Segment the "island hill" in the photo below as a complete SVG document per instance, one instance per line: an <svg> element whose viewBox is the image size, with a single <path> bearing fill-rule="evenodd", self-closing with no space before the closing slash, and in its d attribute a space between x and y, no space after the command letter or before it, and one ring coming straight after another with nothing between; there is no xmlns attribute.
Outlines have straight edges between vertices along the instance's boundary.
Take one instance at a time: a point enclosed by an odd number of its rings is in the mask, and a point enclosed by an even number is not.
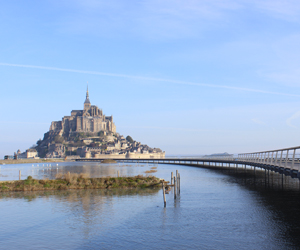
<svg viewBox="0 0 300 250"><path fill-rule="evenodd" d="M133 140L130 136L124 137L116 132L116 127L113 121L113 116L105 116L100 108L94 105L91 105L89 98L89 93L87 89L83 110L72 110L70 116L64 116L61 121L53 121L48 132L44 134L43 140L37 141L37 146L30 149L22 154L19 150L16 158L29 158L28 155L31 157L38 153L38 157L45 158L91 158L108 159L106 158L117 159L121 159L130 158L134 159L141 158L165 158L165 152L158 148L152 148L139 142Z"/></svg>

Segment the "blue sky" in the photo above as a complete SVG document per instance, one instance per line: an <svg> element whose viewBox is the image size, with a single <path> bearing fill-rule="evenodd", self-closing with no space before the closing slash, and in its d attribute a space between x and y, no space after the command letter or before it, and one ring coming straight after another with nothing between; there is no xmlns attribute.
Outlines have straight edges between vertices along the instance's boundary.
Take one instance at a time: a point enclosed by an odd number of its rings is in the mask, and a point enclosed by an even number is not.
<svg viewBox="0 0 300 250"><path fill-rule="evenodd" d="M298 146L300 137L300 2L295 0L248 0L160 1L156 0L132 1L63 0L57 1L12 0L0 2L0 81L1 85L0 100L1 109L0 124L0 158L19 149L24 150L32 145L48 131L51 121L59 120L73 109L82 109L88 81L91 103L102 109L105 115L113 115L118 133L125 135L130 135L137 141L165 150L167 155L180 154L205 154L221 152L239 153Z"/></svg>

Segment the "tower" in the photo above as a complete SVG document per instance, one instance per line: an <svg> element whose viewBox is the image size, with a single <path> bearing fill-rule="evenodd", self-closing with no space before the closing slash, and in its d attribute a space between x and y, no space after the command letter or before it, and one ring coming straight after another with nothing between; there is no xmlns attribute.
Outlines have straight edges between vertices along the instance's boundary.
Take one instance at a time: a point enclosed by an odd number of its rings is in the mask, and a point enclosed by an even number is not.
<svg viewBox="0 0 300 250"><path fill-rule="evenodd" d="M89 110L91 106L91 104L89 98L88 86L87 85L86 99L84 103L84 110Z"/></svg>

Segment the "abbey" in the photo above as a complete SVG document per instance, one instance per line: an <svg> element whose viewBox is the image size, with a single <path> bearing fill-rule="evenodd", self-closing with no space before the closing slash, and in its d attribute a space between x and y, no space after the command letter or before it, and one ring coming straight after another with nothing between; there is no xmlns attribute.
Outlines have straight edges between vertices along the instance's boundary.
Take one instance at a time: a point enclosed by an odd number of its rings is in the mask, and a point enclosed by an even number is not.
<svg viewBox="0 0 300 250"><path fill-rule="evenodd" d="M53 121L48 132L44 133L44 138L37 141L36 146L28 150L23 154L19 151L12 157L16 159L23 157L36 157L49 158L63 158L75 160L79 158L118 159L133 158L131 159L144 158L165 158L165 152L158 148L152 148L145 144L135 141L129 136L125 137L116 132L116 127L113 121L113 117L104 115L101 109L91 103L89 99L89 93L87 88L85 103L84 101L83 110L72 110L70 116L64 116L61 121Z"/></svg>
<svg viewBox="0 0 300 250"><path fill-rule="evenodd" d="M111 132L116 133L116 127L113 121L113 116L107 116L103 115L103 111L94 105L91 105L89 98L89 93L87 88L85 103L84 101L84 106L83 110L71 110L71 116L64 116L61 121L53 121L50 127L50 131L60 131L60 135L68 135L73 132L85 132L96 133L101 131L106 132Z"/></svg>

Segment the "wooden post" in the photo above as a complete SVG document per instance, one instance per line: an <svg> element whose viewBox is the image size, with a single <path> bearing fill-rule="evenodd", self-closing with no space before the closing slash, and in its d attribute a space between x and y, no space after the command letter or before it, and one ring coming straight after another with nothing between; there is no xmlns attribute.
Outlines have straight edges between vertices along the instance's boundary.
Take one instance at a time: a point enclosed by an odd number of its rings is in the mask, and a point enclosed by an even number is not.
<svg viewBox="0 0 300 250"><path fill-rule="evenodd" d="M21 180L21 170L19 170L19 180Z"/></svg>
<svg viewBox="0 0 300 250"><path fill-rule="evenodd" d="M180 175L181 174L177 173L177 179L176 177L177 181L177 188L176 186L177 190L178 195L180 192L180 187L179 189L180 183Z"/></svg>
<svg viewBox="0 0 300 250"><path fill-rule="evenodd" d="M171 172L171 186L173 183L173 172Z"/></svg>
<svg viewBox="0 0 300 250"><path fill-rule="evenodd" d="M176 199L176 190L177 192L176 187L176 178L174 175L174 199Z"/></svg>
<svg viewBox="0 0 300 250"><path fill-rule="evenodd" d="M178 183L178 192L180 195L180 172L178 175L178 181L177 179Z"/></svg>
<svg viewBox="0 0 300 250"><path fill-rule="evenodd" d="M120 171L119 170L117 171L118 177L120 177Z"/></svg>
<svg viewBox="0 0 300 250"><path fill-rule="evenodd" d="M164 203L164 207L166 207L166 200L165 191L164 180L162 183L163 195Z"/></svg>
<svg viewBox="0 0 300 250"><path fill-rule="evenodd" d="M178 170L176 170L176 190L178 193Z"/></svg>

